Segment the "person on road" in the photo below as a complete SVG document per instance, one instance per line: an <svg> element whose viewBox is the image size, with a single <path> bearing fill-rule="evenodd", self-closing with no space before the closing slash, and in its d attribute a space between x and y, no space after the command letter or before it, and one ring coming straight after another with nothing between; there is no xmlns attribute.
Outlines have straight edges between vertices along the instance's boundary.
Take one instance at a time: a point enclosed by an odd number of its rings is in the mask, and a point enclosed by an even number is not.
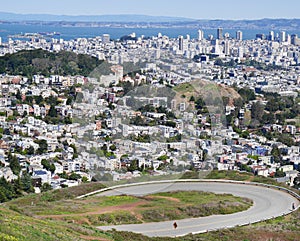
<svg viewBox="0 0 300 241"><path fill-rule="evenodd" d="M295 208L295 204L293 202L292 204L292 210L296 209Z"/></svg>
<svg viewBox="0 0 300 241"><path fill-rule="evenodd" d="M178 225L177 224L175 221L173 224L174 229L176 229Z"/></svg>

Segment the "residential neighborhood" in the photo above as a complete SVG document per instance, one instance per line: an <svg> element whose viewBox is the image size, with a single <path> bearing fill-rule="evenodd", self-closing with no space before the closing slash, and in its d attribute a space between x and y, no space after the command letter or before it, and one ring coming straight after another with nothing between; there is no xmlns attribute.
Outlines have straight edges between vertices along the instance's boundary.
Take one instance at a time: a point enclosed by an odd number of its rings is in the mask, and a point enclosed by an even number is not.
<svg viewBox="0 0 300 241"><path fill-rule="evenodd" d="M76 56L87 55L102 62L90 74L82 75L77 73L81 67L75 59L70 59L65 68L77 74L63 75L46 72L17 74L10 73L15 66L3 65L0 78L0 135L0 176L10 182L24 175L30 175L35 192L79 185L83 182L102 180L107 181L116 181L148 175L169 175L182 173L188 170L234 170L274 178L278 181L298 188L300 184L299 172L300 152L300 58L300 39L295 35L289 36L285 32L275 33L271 31L269 37L258 33L254 40L243 40L241 30L233 38L219 29L216 37L203 38L203 31L199 30L197 39L180 36L174 39L160 34L150 37L137 36L133 33L119 40L111 40L108 34L94 38L80 38L68 41L61 39L47 39L36 34L31 40L10 39L0 45L1 58L28 51L37 54L49 52L55 54L73 52ZM40 58L32 59L32 65L37 68L50 63Z"/></svg>

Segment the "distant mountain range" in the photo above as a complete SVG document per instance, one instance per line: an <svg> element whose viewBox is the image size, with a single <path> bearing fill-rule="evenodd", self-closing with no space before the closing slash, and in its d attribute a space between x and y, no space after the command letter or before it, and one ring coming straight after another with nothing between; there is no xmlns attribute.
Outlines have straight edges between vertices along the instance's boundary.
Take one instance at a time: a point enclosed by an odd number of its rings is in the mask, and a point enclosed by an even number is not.
<svg viewBox="0 0 300 241"><path fill-rule="evenodd" d="M143 15L132 14L110 15L63 15L41 14L19 14L3 12L0 12L0 21L56 21L79 22L175 22L190 21L194 21L194 19L179 17L153 16Z"/></svg>
<svg viewBox="0 0 300 241"><path fill-rule="evenodd" d="M91 27L89 26L98 27L104 26L113 27L145 27L158 28L162 27L173 28L180 27L206 29L214 29L220 27L227 29L245 29L288 30L300 30L300 19L270 19L248 20L201 20L179 17L153 16L128 14L120 15L78 15L80 16L64 15L38 14L19 14L3 12L0 12L0 23L36 24L70 26Z"/></svg>

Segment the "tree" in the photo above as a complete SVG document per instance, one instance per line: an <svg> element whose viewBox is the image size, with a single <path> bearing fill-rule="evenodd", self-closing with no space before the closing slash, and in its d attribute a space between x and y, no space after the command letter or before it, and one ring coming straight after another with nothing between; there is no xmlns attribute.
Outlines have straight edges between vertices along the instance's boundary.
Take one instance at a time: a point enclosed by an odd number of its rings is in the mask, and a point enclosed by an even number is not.
<svg viewBox="0 0 300 241"><path fill-rule="evenodd" d="M49 116L52 117L57 117L57 111L54 105L51 105L49 112Z"/></svg>
<svg viewBox="0 0 300 241"><path fill-rule="evenodd" d="M35 103L38 105L40 105L43 101L44 100L42 96L40 95L36 96L34 96Z"/></svg>
<svg viewBox="0 0 300 241"><path fill-rule="evenodd" d="M273 124L275 123L275 119L274 114L270 113L265 113L262 117L262 122L265 124Z"/></svg>
<svg viewBox="0 0 300 241"><path fill-rule="evenodd" d="M39 144L39 147L37 151L37 154L41 154L47 152L48 148L48 144L46 140L36 140L38 141L34 141L38 144Z"/></svg>
<svg viewBox="0 0 300 241"><path fill-rule="evenodd" d="M109 147L109 148L111 151L115 151L117 149L115 145L114 144Z"/></svg>
<svg viewBox="0 0 300 241"><path fill-rule="evenodd" d="M129 167L128 166L128 171L132 171L130 172L137 170L138 170L139 164L139 160L137 159L133 159L135 160L132 160Z"/></svg>
<svg viewBox="0 0 300 241"><path fill-rule="evenodd" d="M76 180L81 179L81 175L74 172L72 172L69 177L69 180Z"/></svg>
<svg viewBox="0 0 300 241"><path fill-rule="evenodd" d="M85 176L83 176L81 180L84 184L85 183L88 182L88 178Z"/></svg>
<svg viewBox="0 0 300 241"><path fill-rule="evenodd" d="M16 98L17 100L21 100L22 97L19 89L18 89L16 94Z"/></svg>
<svg viewBox="0 0 300 241"><path fill-rule="evenodd" d="M43 160L42 158L41 163L44 169L49 170L50 166L50 162L48 160L44 159Z"/></svg>
<svg viewBox="0 0 300 241"><path fill-rule="evenodd" d="M20 179L21 185L21 190L22 190L28 193L33 192L34 192L34 188L33 188L31 176L27 173L26 173L22 174L22 175Z"/></svg>
<svg viewBox="0 0 300 241"><path fill-rule="evenodd" d="M195 102L195 97L193 96L191 96L189 100L189 102Z"/></svg>
<svg viewBox="0 0 300 241"><path fill-rule="evenodd" d="M34 146L30 146L27 150L27 154L29 155L33 155L35 151L33 147Z"/></svg>
<svg viewBox="0 0 300 241"><path fill-rule="evenodd" d="M52 190L52 188L50 184L48 183L43 183L43 185L41 187L41 192L44 192Z"/></svg>
<svg viewBox="0 0 300 241"><path fill-rule="evenodd" d="M277 141L281 142L286 145L290 147L291 146L295 145L295 142L293 138L287 134L283 134L279 136L277 140Z"/></svg>
<svg viewBox="0 0 300 241"><path fill-rule="evenodd" d="M283 170L277 169L275 173L275 177L284 177L285 175L286 174L282 171Z"/></svg>
<svg viewBox="0 0 300 241"><path fill-rule="evenodd" d="M70 177L68 175L64 170L63 173L58 174L60 178L67 179Z"/></svg>
<svg viewBox="0 0 300 241"><path fill-rule="evenodd" d="M71 105L72 104L74 99L73 96L70 96L67 98L66 105Z"/></svg>
<svg viewBox="0 0 300 241"><path fill-rule="evenodd" d="M242 98L236 98L238 99L234 99L234 105L238 110L243 107L244 103Z"/></svg>
<svg viewBox="0 0 300 241"><path fill-rule="evenodd" d="M259 121L259 123L262 119L264 112L264 106L259 102L255 102L257 103L253 103L251 110L251 118Z"/></svg>
<svg viewBox="0 0 300 241"><path fill-rule="evenodd" d="M278 147L279 146L274 145L271 151L271 155L273 156L275 162L277 163L281 161L281 153Z"/></svg>
<svg viewBox="0 0 300 241"><path fill-rule="evenodd" d="M52 163L49 168L49 171L53 174L55 172L56 168L54 164Z"/></svg>
<svg viewBox="0 0 300 241"><path fill-rule="evenodd" d="M14 155L13 155L10 153L9 152L8 159L9 164L10 162L9 166L14 174L17 175L19 175L21 170L21 168L18 158Z"/></svg>
<svg viewBox="0 0 300 241"><path fill-rule="evenodd" d="M248 88L243 88L239 90L238 91L238 92L241 96L245 102L249 102L251 100L255 100L255 95L254 91Z"/></svg>

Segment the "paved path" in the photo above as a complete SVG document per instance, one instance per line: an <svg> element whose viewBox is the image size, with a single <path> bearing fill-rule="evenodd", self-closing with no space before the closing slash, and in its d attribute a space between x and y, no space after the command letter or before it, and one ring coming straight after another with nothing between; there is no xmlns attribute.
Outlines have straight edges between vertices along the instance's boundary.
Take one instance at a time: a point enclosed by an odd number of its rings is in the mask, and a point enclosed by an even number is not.
<svg viewBox="0 0 300 241"><path fill-rule="evenodd" d="M212 183L195 182L191 183L169 183L151 184L118 188L114 190L110 190L97 195L106 196L126 194L131 195L146 195L151 193L181 190L190 190L207 191L217 193L228 193L238 196L250 198L254 201L254 205L246 211L225 215L214 215L205 217L150 223L136 224L108 226L100 226L99 229L108 230L113 228L119 231L130 231L143 234L149 236L182 236L191 233L199 233L221 228L225 228L252 223L274 217L280 216L291 211L292 203L294 203L298 207L299 203L297 199L285 192L269 188L259 186L227 183ZM177 229L173 229L173 222L176 221L178 225Z"/></svg>

